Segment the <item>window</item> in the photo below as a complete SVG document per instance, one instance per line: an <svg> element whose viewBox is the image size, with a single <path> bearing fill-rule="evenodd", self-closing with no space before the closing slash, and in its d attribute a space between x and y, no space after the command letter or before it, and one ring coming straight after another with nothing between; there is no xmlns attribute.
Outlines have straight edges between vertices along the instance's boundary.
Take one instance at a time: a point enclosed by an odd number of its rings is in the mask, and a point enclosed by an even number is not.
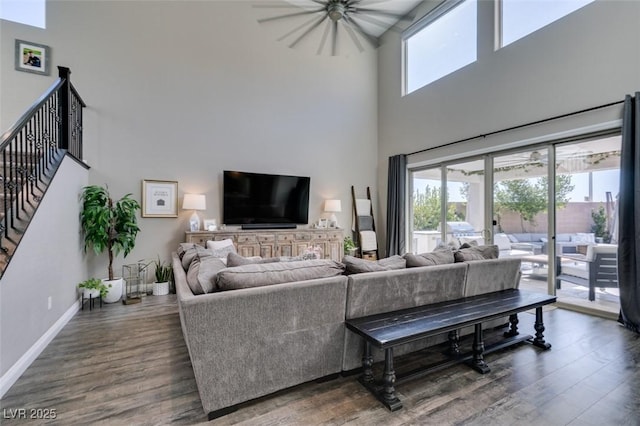
<svg viewBox="0 0 640 426"><path fill-rule="evenodd" d="M501 47L506 46L581 8L586 5L593 2L595 0L501 0Z"/></svg>
<svg viewBox="0 0 640 426"><path fill-rule="evenodd" d="M0 19L6 20L42 28L46 28L46 18L45 14L46 6L45 4L46 0L0 0Z"/></svg>
<svg viewBox="0 0 640 426"><path fill-rule="evenodd" d="M461 68L477 60L477 0L465 0L463 1L446 1L411 28L403 35L405 52L405 94L408 94Z"/></svg>

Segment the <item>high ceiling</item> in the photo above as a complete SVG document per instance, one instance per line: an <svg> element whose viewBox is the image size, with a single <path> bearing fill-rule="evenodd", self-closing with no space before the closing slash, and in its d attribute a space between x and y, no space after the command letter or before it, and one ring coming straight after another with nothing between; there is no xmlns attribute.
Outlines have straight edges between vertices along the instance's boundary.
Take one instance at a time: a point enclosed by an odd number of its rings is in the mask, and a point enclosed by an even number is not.
<svg viewBox="0 0 640 426"><path fill-rule="evenodd" d="M329 52L334 55L352 51L354 47L359 51L370 50L377 45L377 38L390 29L394 28L401 20L410 25L414 18L408 14L423 0L289 0L285 1L258 1L253 6L258 12L258 22L273 31L278 41L286 43L293 48L317 49L318 54Z"/></svg>

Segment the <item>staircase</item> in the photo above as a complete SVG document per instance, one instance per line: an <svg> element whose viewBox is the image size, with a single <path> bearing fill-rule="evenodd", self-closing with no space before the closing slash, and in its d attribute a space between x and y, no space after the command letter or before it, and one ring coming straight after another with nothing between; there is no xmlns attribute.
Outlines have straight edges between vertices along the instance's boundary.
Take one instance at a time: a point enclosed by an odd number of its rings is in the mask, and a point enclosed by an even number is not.
<svg viewBox="0 0 640 426"><path fill-rule="evenodd" d="M65 67L59 67L59 77L54 83L0 139L0 209L0 277L4 273L44 195L64 156L68 155L82 163L82 108L86 106L70 81L70 70Z"/></svg>

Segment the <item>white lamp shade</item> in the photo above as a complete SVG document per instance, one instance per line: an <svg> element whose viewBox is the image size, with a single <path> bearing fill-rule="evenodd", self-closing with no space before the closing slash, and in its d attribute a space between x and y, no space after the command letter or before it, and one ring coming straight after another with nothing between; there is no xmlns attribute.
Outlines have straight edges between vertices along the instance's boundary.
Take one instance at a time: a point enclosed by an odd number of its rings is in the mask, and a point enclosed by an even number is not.
<svg viewBox="0 0 640 426"><path fill-rule="evenodd" d="M325 202L325 206L324 211L327 212L341 212L341 200L326 200Z"/></svg>
<svg viewBox="0 0 640 426"><path fill-rule="evenodd" d="M183 201L182 209L187 210L206 210L206 199L205 195L201 194L185 194Z"/></svg>

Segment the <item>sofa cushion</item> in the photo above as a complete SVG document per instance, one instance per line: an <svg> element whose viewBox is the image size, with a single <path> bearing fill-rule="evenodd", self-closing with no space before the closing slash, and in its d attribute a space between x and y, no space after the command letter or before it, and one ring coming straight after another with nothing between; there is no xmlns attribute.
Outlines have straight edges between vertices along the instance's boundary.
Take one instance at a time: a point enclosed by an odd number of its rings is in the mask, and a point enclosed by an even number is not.
<svg viewBox="0 0 640 426"><path fill-rule="evenodd" d="M278 258L263 258L259 256L249 257L245 257L241 256L233 252L228 254L226 263L227 267L231 267L240 266L248 264L271 263L278 262L281 260Z"/></svg>
<svg viewBox="0 0 640 426"><path fill-rule="evenodd" d="M187 248L183 253L181 259L182 265L184 270L188 271L192 262L195 258L202 258L214 256L214 252L196 244L192 244L191 247Z"/></svg>
<svg viewBox="0 0 640 426"><path fill-rule="evenodd" d="M482 246L468 247L459 250L453 253L456 262L460 262L476 260L493 259L497 259L499 254L499 249L497 245L486 245Z"/></svg>
<svg viewBox="0 0 640 426"><path fill-rule="evenodd" d="M442 249L427 253L416 254L408 253L403 256L406 261L406 267L409 268L413 267L430 266L453 263L455 261L453 252L448 249Z"/></svg>
<svg viewBox="0 0 640 426"><path fill-rule="evenodd" d="M187 283L194 295L209 293L213 292L216 288L215 283L218 272L227 267L220 259L212 256L202 257L196 256L190 264L187 274Z"/></svg>
<svg viewBox="0 0 640 426"><path fill-rule="evenodd" d="M344 272L344 265L329 259L321 259L319 260L308 260L293 262L280 262L260 264L251 264L228 268L222 270L217 274L216 281L217 288L220 290L229 290L264 286L283 283L299 281L303 281L340 275Z"/></svg>
<svg viewBox="0 0 640 426"><path fill-rule="evenodd" d="M347 255L343 258L342 262L345 266L347 275L352 274L393 270L406 268L406 261L402 256L396 255L375 261L362 259Z"/></svg>
<svg viewBox="0 0 640 426"><path fill-rule="evenodd" d="M192 248L197 244L191 243L180 243L176 252L180 260L181 259L182 259L184 254L188 249Z"/></svg>

